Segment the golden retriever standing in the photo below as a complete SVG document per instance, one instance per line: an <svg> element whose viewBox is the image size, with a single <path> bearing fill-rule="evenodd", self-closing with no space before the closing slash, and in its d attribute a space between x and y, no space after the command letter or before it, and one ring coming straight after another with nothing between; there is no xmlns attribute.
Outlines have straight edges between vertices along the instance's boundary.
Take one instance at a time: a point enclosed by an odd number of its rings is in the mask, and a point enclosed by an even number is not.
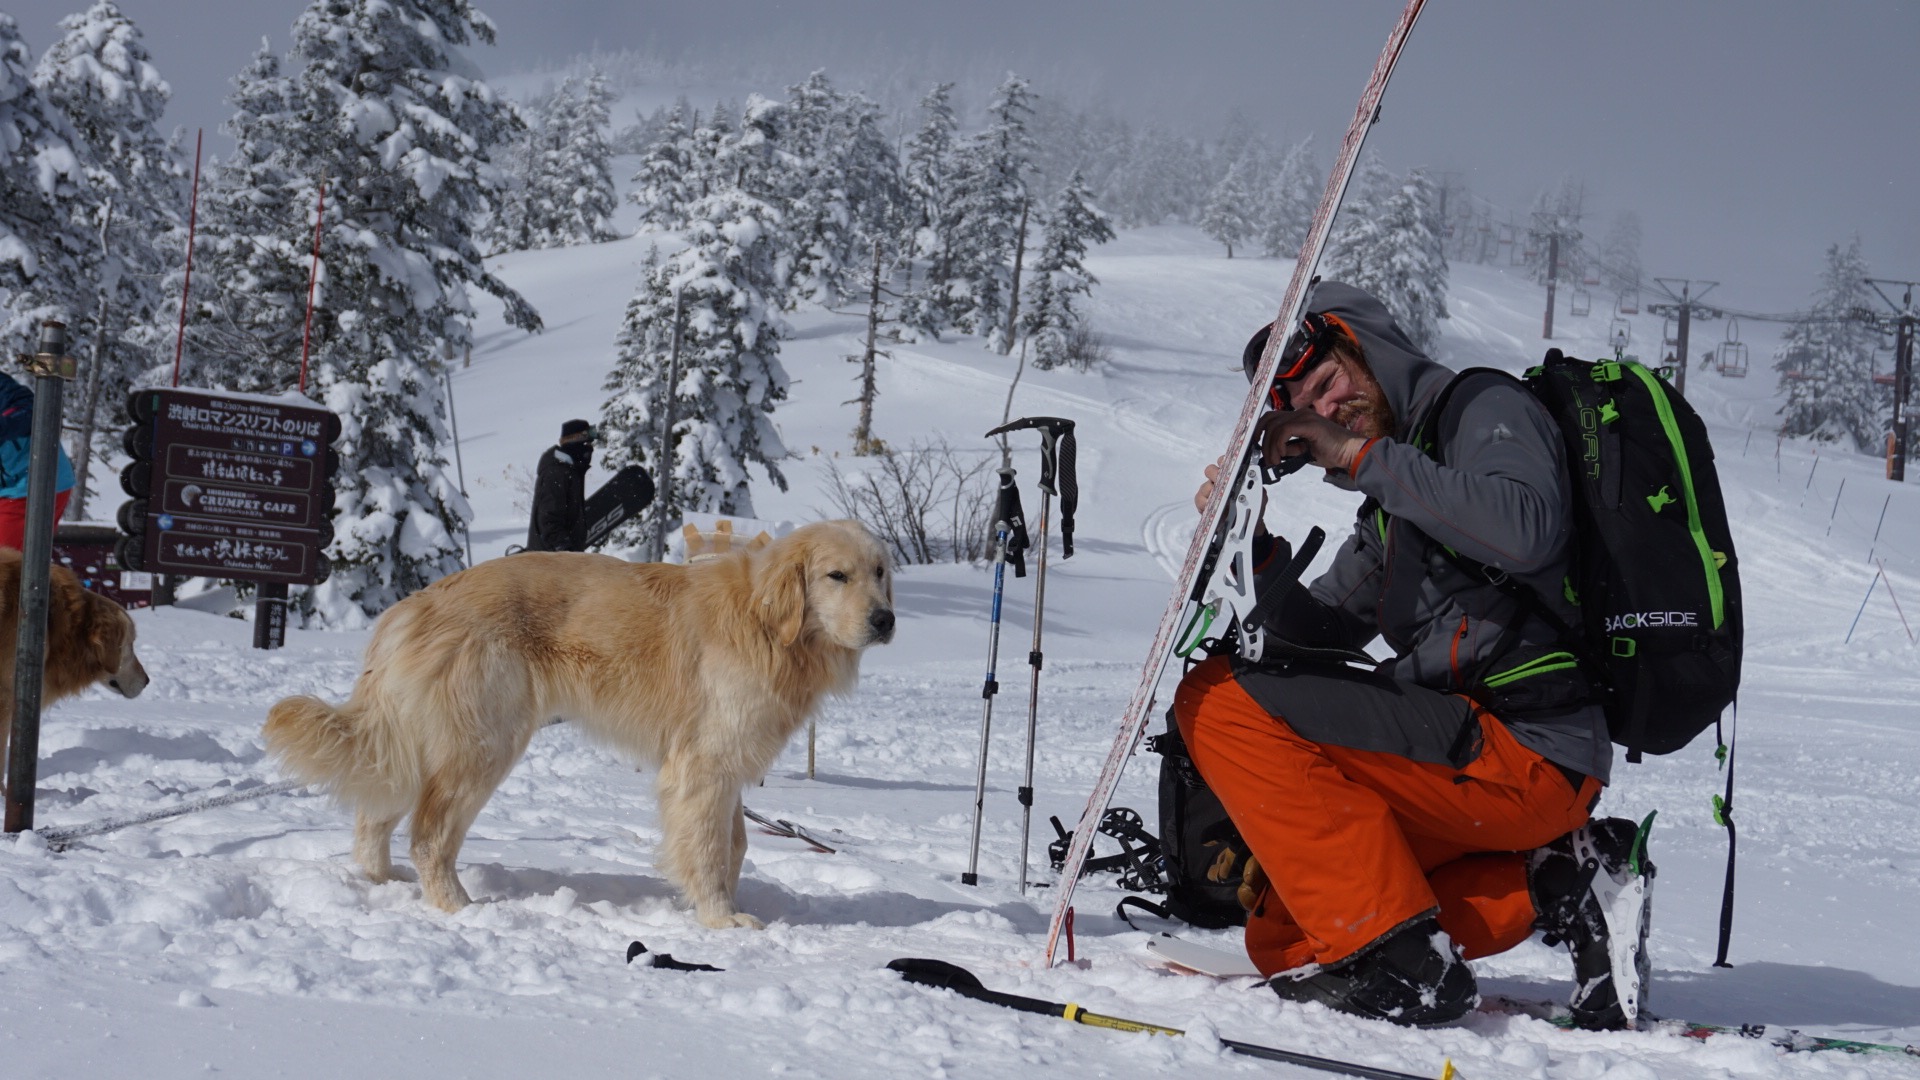
<svg viewBox="0 0 1920 1080"><path fill-rule="evenodd" d="M263 736L293 776L328 787L356 810L354 858L374 882L391 877L390 837L401 818L411 814L411 852L426 901L451 912L471 902L455 873L455 859L473 819L546 721L562 718L659 767L657 786L664 837L661 866L708 927L763 925L736 908L735 895L746 844L739 792L760 777L826 694L852 690L862 649L893 637L891 574L886 550L856 521L808 525L762 549L688 565L637 564L590 553L526 553L494 560L450 576L395 605L379 619L352 697L339 709L312 697L287 698L270 709Z"/></svg>
<svg viewBox="0 0 1920 1080"><path fill-rule="evenodd" d="M47 651L42 683L43 707L76 694L93 684L106 685L130 699L138 696L148 684L148 676L134 652L135 626L129 614L116 602L84 589L70 568L55 565L51 568L47 632ZM18 550L0 547L0 779L5 771L6 752L15 705L14 688L22 557Z"/></svg>

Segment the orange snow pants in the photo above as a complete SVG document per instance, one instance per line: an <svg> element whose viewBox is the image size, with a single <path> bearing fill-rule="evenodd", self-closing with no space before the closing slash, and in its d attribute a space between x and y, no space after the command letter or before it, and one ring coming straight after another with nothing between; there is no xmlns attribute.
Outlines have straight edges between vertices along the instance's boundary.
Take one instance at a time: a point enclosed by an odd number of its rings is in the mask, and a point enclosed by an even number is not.
<svg viewBox="0 0 1920 1080"><path fill-rule="evenodd" d="M1175 696L1174 714L1191 757L1270 879L1249 917L1245 942L1251 959L1267 976L1311 963L1332 964L1416 918L1434 913L1468 959L1504 952L1528 938L1535 918L1522 855L1584 825L1601 787L1595 779L1570 774L1517 741L1500 721L1463 699L1361 672L1288 675L1258 669L1238 675L1229 657L1215 657L1188 671ZM1298 725L1283 716L1289 696L1300 704Z"/></svg>

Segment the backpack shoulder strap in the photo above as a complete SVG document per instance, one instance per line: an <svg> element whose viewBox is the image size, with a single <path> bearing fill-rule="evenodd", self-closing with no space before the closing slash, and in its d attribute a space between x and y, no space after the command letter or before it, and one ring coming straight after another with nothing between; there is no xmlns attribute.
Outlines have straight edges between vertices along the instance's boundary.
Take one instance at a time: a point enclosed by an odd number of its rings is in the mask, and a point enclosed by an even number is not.
<svg viewBox="0 0 1920 1080"><path fill-rule="evenodd" d="M1605 664L1593 653L1584 632L1565 621L1532 589L1505 572L1470 559L1443 545L1435 544L1445 559L1459 571L1489 584L1511 599L1527 615L1539 619L1554 631L1562 648L1573 655L1594 688L1603 690L1608 686ZM1532 396L1524 381L1498 368L1478 367L1462 370L1443 387L1429 406L1415 432L1416 445L1436 461L1443 461L1443 445L1458 428L1460 409L1451 409L1456 400L1471 400L1471 393L1463 399L1458 392L1470 381L1476 384L1474 393L1503 381L1520 387ZM1518 621L1508 624L1482 668L1489 666L1516 643L1520 627Z"/></svg>

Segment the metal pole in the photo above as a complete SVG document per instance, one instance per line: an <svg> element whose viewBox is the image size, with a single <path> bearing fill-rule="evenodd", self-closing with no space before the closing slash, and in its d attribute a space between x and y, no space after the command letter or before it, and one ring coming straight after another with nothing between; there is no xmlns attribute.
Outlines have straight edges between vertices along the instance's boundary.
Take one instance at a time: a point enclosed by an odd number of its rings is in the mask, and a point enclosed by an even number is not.
<svg viewBox="0 0 1920 1080"><path fill-rule="evenodd" d="M1553 335L1553 321L1556 293L1559 238L1556 222L1556 231L1549 236L1549 261L1546 306L1543 325L1543 339L1551 339Z"/></svg>
<svg viewBox="0 0 1920 1080"><path fill-rule="evenodd" d="M1905 296L1904 311L1898 324L1892 430L1893 450L1888 466L1888 478L1903 483L1909 439L1909 419L1906 408L1906 399L1910 390L1912 375L1912 353L1914 338L1914 316L1912 312L1912 292L1910 286Z"/></svg>
<svg viewBox="0 0 1920 1080"><path fill-rule="evenodd" d="M75 361L66 355L66 324L49 320L41 325L37 355L22 358L34 379L34 403L13 683L14 705L3 828L10 834L32 829L46 642L59 443L64 381L74 377Z"/></svg>
<svg viewBox="0 0 1920 1080"><path fill-rule="evenodd" d="M683 292L675 291L669 373L663 392L663 412L659 446L656 458L656 491L650 561L665 562L666 515L672 501L673 473L671 435L673 429L682 337L682 314Z"/></svg>
<svg viewBox="0 0 1920 1080"><path fill-rule="evenodd" d="M194 250L194 241L197 225L197 192L199 183L203 130L196 133L196 157L190 199L189 233L183 279L182 296L171 385L178 388L184 341L184 332L187 319L189 293Z"/></svg>
<svg viewBox="0 0 1920 1080"><path fill-rule="evenodd" d="M99 388L105 348L107 315L109 310L109 289L103 281L97 310L95 334L91 354L93 360L87 376L79 439L72 459L77 482L66 515L69 521L83 521L91 487L92 443L96 423ZM100 234L101 256L104 265L109 252L109 233L115 202L110 198L105 202Z"/></svg>
<svg viewBox="0 0 1920 1080"><path fill-rule="evenodd" d="M267 651L284 647L287 615L288 585L283 582L262 582L257 585L254 624L253 647Z"/></svg>
<svg viewBox="0 0 1920 1080"><path fill-rule="evenodd" d="M1033 778L1037 721L1037 704L1039 680L1043 662L1042 641L1048 546L1048 524L1053 490L1050 484L1044 482L1039 486L1042 493L1042 513L1036 541L1038 556L1032 642L1029 655L1030 685L1027 720L1026 758L1022 786L1017 790L1022 809L1022 837L1017 886L1023 895L1026 887L1033 797Z"/></svg>
<svg viewBox="0 0 1920 1080"><path fill-rule="evenodd" d="M979 744L975 799L968 868L961 878L962 883L971 886L979 884L977 871L987 767L992 705L999 687L996 678L996 670L1008 543L1012 533L1011 522L995 521L994 584L991 606L988 665L982 692L984 704ZM1001 469L1006 482L1010 482L1013 469Z"/></svg>
<svg viewBox="0 0 1920 1080"><path fill-rule="evenodd" d="M1678 339L1676 348L1675 389L1684 396L1689 353L1690 325L1692 306L1688 299L1690 292L1690 282L1683 286L1682 299L1678 316Z"/></svg>
<svg viewBox="0 0 1920 1080"><path fill-rule="evenodd" d="M298 382L299 393L305 394L307 377L312 317L314 306L324 218L325 183L321 182L318 189L316 220L310 270L309 289L304 319L302 351Z"/></svg>
<svg viewBox="0 0 1920 1080"><path fill-rule="evenodd" d="M443 378L447 396L449 417L453 436L458 484L464 500L467 496L464 480L464 471L454 398L450 372L443 369ZM467 566L471 567L474 563L471 541L471 520L464 525Z"/></svg>

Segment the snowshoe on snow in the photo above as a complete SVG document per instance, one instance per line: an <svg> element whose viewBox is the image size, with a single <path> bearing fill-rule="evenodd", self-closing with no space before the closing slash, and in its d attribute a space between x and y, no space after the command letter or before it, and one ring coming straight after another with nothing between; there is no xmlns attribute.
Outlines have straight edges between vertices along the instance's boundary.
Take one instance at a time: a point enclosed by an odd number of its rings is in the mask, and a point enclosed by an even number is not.
<svg viewBox="0 0 1920 1080"><path fill-rule="evenodd" d="M1620 818L1597 819L1529 855L1529 882L1538 914L1536 923L1549 947L1566 941L1573 959L1576 986L1568 1005L1576 1026L1597 1030L1634 1028L1645 1005L1651 963L1646 946L1650 921L1651 883L1657 871L1648 858L1647 840L1653 817L1651 813L1643 824Z"/></svg>
<svg viewBox="0 0 1920 1080"><path fill-rule="evenodd" d="M1316 964L1275 975L1267 983L1282 999L1302 1002L1317 1001L1344 1012L1407 1026L1427 1027L1450 1023L1471 1011L1480 1000L1475 977L1435 918L1427 915L1373 942L1351 957L1324 968Z"/></svg>

